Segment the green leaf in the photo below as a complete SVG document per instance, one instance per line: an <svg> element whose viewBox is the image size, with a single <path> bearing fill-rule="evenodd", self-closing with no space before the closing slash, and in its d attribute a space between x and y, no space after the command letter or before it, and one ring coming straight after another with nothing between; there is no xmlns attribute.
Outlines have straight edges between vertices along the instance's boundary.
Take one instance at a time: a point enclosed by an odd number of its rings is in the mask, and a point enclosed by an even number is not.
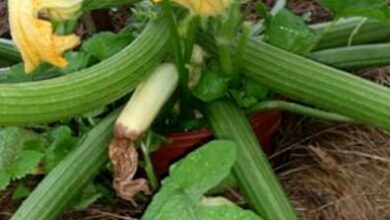
<svg viewBox="0 0 390 220"><path fill-rule="evenodd" d="M252 96L258 99L263 100L267 99L270 92L271 91L267 88L259 84L254 82L251 80L248 79L244 81L244 87L245 95L248 96Z"/></svg>
<svg viewBox="0 0 390 220"><path fill-rule="evenodd" d="M25 154L29 154L32 150L33 152L42 153L42 149L44 149L45 141L41 137L34 133L30 131L15 127L9 127L11 128L6 128L0 131L0 172L7 172L11 170L16 170L15 166L20 162L21 153L25 150L29 151Z"/></svg>
<svg viewBox="0 0 390 220"><path fill-rule="evenodd" d="M216 185L229 175L231 168L235 162L236 156L236 147L234 142L228 141L212 141L183 160L171 167L170 172L170 177L164 184L168 185L171 184L179 188L186 189L186 192L195 196L199 196Z"/></svg>
<svg viewBox="0 0 390 220"><path fill-rule="evenodd" d="M47 150L44 162L44 167L46 172L50 172L62 159L66 157L66 156L77 144L78 140L77 138L72 136L72 133L69 127L65 126L60 126L55 129L48 134L48 138L51 144Z"/></svg>
<svg viewBox="0 0 390 220"><path fill-rule="evenodd" d="M38 165L42 159L44 155L45 148L47 143L43 138L33 132L23 129L15 127L9 127L11 128L6 128L0 131L0 190L5 188L11 180L21 178L31 173Z"/></svg>
<svg viewBox="0 0 390 220"><path fill-rule="evenodd" d="M202 219L223 220L261 220L261 218L252 212L243 210L224 198L206 198L202 200L202 206L198 207L198 212L201 213Z"/></svg>
<svg viewBox="0 0 390 220"><path fill-rule="evenodd" d="M141 142L137 145L141 146L141 147L144 152L144 153L149 154L154 152L157 151L162 144L167 143L168 140L163 136L151 130L148 130L140 141Z"/></svg>
<svg viewBox="0 0 390 220"><path fill-rule="evenodd" d="M291 52L304 55L308 54L314 47L320 39L320 35L306 25L302 19L291 12L285 9L283 9L276 14L267 24L267 30L266 34L268 42L271 44Z"/></svg>
<svg viewBox="0 0 390 220"><path fill-rule="evenodd" d="M201 220L212 220L217 219L216 215L225 212L224 216L229 216L225 219L235 220L248 219L259 220L260 218L248 211L244 211L237 207L231 203L215 203L211 206L202 203L202 195L215 186L228 176L236 159L236 146L234 142L228 141L212 141L194 152L171 167L170 176L163 181L162 189L157 193L142 219L147 220L151 219L168 220L194 219ZM253 214L254 218L246 218L247 213Z"/></svg>
<svg viewBox="0 0 390 220"><path fill-rule="evenodd" d="M226 80L221 76L213 72L207 71L206 71L197 86L195 87L193 92L196 97L201 100L205 102L210 102L219 98L224 97L227 90Z"/></svg>
<svg viewBox="0 0 390 220"><path fill-rule="evenodd" d="M81 70L89 66L90 56L88 53L81 51L80 52L68 51L69 52L65 53L65 59L69 60L68 61L68 65L64 69L60 69L58 70L62 72L60 73L68 74L73 73L77 71Z"/></svg>
<svg viewBox="0 0 390 220"><path fill-rule="evenodd" d="M9 184L11 180L11 176L6 172L2 171L0 171L0 191L4 190Z"/></svg>
<svg viewBox="0 0 390 220"><path fill-rule="evenodd" d="M38 165L44 156L44 154L36 151L30 151L26 150L28 151L22 151L17 157L17 159L9 171L9 173L12 177L14 179L19 179L32 172Z"/></svg>
<svg viewBox="0 0 390 220"><path fill-rule="evenodd" d="M352 16L367 17L389 22L390 16L390 11L388 7L389 1L387 0L318 0L320 4L329 9L333 16L337 18L342 17L350 17Z"/></svg>
<svg viewBox="0 0 390 220"><path fill-rule="evenodd" d="M234 89L230 89L229 91L231 96L237 104L238 105L243 108L249 108L258 103L259 101L255 96L249 95L248 95L240 90Z"/></svg>
<svg viewBox="0 0 390 220"><path fill-rule="evenodd" d="M111 32L104 32L96 34L85 42L82 47L82 50L86 52L99 61L101 61L119 52L133 40L132 32L130 28L125 28L120 32L116 34Z"/></svg>
<svg viewBox="0 0 390 220"><path fill-rule="evenodd" d="M103 197L104 196L103 192L99 188L104 186L97 185L93 183L90 183L90 184L86 186L80 194L75 200L71 206L72 209L77 210L82 210L87 208L99 199Z"/></svg>
<svg viewBox="0 0 390 220"><path fill-rule="evenodd" d="M30 188L24 183L22 181L15 190L12 195L12 200L17 200L26 198L31 192Z"/></svg>

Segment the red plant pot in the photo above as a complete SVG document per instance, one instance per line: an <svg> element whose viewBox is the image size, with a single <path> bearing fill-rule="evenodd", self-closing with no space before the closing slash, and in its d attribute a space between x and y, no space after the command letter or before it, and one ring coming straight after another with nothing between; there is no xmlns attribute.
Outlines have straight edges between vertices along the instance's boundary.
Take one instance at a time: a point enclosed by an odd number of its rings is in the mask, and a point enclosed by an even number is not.
<svg viewBox="0 0 390 220"><path fill-rule="evenodd" d="M156 173L160 177L166 174L169 168L170 164L184 156L195 148L212 139L213 137L211 131L207 129L198 130L189 132L180 132L171 134L168 139L168 143L160 147L161 148L152 154L152 160L155 167ZM272 140L280 125L281 121L281 114L277 111L267 111L251 115L250 120L254 132L265 153L269 155L273 153Z"/></svg>

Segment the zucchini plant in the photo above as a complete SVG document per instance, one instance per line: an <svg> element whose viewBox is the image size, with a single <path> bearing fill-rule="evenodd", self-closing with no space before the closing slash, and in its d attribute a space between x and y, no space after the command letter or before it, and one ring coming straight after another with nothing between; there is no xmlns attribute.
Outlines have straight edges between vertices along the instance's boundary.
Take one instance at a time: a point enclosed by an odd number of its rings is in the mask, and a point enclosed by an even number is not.
<svg viewBox="0 0 390 220"><path fill-rule="evenodd" d="M241 10L243 0L158 0L150 1L128 0L77 0L71 1L55 0L33 4L33 0L9 0L11 39L0 39L0 126L0 189L27 175L47 174L14 214L12 219L55 219L74 202L99 174L113 173L112 189L106 189L134 205L141 203L149 204L140 217L144 219L239 219L290 220L298 218L269 162L250 125L249 114L275 109L339 123L361 123L387 130L390 129L390 89L346 72L356 68L381 66L390 64L389 44L382 42L390 33L390 11L384 1L376 0L368 4L366 0L342 1L318 0L322 5L328 8L334 20L326 23L310 25L301 17L284 8L286 1L277 1L271 11L259 3L257 9L262 19L253 24L245 20ZM90 33L84 40L75 34L81 15L100 8L115 13L115 8L131 5L133 13L127 24L118 33L108 32ZM194 151L184 149L177 156L169 146L176 139L166 138L179 133L200 132L207 138L194 142L197 148L214 136L214 140ZM224 183L230 175L231 187L243 194L245 200L238 206L213 190L225 192ZM168 163L162 169L155 155L169 155ZM156 195L138 198L138 191ZM43 37L35 41L33 35ZM164 170L170 164L170 170Z"/></svg>

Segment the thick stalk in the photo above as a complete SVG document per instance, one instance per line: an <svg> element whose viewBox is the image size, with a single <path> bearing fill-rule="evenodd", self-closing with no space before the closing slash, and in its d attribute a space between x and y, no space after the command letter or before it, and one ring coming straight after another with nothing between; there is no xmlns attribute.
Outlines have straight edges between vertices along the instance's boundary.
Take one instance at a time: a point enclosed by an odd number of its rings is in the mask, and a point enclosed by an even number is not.
<svg viewBox="0 0 390 220"><path fill-rule="evenodd" d="M390 25L380 22L373 20L368 20L362 24L362 20L366 18L351 18L347 19L343 19L335 23L331 22L324 23L318 24L311 26L316 30L321 31L326 30L320 41L316 46L315 50L339 47L348 46L350 37L356 29L357 26L361 25L358 31L354 36L351 42L353 45L373 42L377 42L386 38L390 36Z"/></svg>
<svg viewBox="0 0 390 220"><path fill-rule="evenodd" d="M263 85L283 95L323 109L343 115L359 122L365 123L385 129L390 129L390 88L385 87L353 75L313 61L291 53L257 40L250 40L243 63L243 72L246 76ZM201 38L203 45L215 52L216 49L210 38Z"/></svg>
<svg viewBox="0 0 390 220"><path fill-rule="evenodd" d="M192 109L191 106L192 104L191 99L191 95L188 88L188 72L185 67L186 63L185 62L184 52L182 48L181 41L180 37L178 32L176 19L171 4L169 0L163 0L162 5L164 16L167 22L170 35L171 46L172 46L175 58L175 62L179 73L179 90L181 94L180 101L180 109L182 114L186 117L191 117L192 114L190 113Z"/></svg>
<svg viewBox="0 0 390 220"><path fill-rule="evenodd" d="M351 47L350 49L344 48L336 49L333 51L329 51L313 55L313 58L335 66L335 67L348 68L356 68L375 65L387 64L388 60L387 55L384 48L380 48L380 52L373 55L379 56L379 59L374 59L369 56L366 56L365 50L375 50L372 47L368 48L358 46L360 48ZM312 25L313 28L319 31L326 29L325 33L315 50L318 50L343 46L348 46L348 40L355 29L362 22L362 18L350 18L334 23L330 28L331 22ZM368 20L362 26L353 38L352 43L355 44L360 44L380 41L390 36L390 26L376 21ZM0 57L9 64L20 61L20 56L18 52L9 40L4 39L0 39ZM124 0L110 1L90 0L83 4L100 5L104 3L108 6L112 6L113 2L136 2L136 0ZM362 62L354 62L358 58L364 61ZM332 55L328 56L329 52ZM332 57L336 57L333 60Z"/></svg>
<svg viewBox="0 0 390 220"><path fill-rule="evenodd" d="M83 3L83 10L86 11L97 9L106 8L110 8L115 7L132 4L139 2L141 0L84 0Z"/></svg>
<svg viewBox="0 0 390 220"><path fill-rule="evenodd" d="M21 59L21 57L18 51L13 44L12 41L5 39L0 39L0 56L1 62L5 62L9 64L14 64L20 61Z"/></svg>
<svg viewBox="0 0 390 220"><path fill-rule="evenodd" d="M384 44L377 44L356 46L336 48L333 49L321 50L310 54L308 57L319 62L335 67L343 69L350 69L359 68L374 67L390 65L390 44L386 43Z"/></svg>
<svg viewBox="0 0 390 220"><path fill-rule="evenodd" d="M213 131L217 138L222 139L234 140L239 148L237 151L237 161L233 169L233 173L250 206L260 215L266 220L293 220L297 218L277 178L273 172L271 167L256 138L244 113L235 105L228 101L223 100L208 104L207 109L207 116L211 124Z"/></svg>
<svg viewBox="0 0 390 220"><path fill-rule="evenodd" d="M93 180L93 179L106 164L108 160L107 155L107 146L112 136L112 132L111 128L118 113L118 110L106 118L87 134L86 139L58 165L50 172L34 190L31 195L27 198L12 217L11 220L50 220L57 219L64 209L68 207L69 202L77 196L84 187Z"/></svg>
<svg viewBox="0 0 390 220"><path fill-rule="evenodd" d="M351 119L341 115L334 113L325 111L294 103L283 101L275 101L271 100L269 101L264 101L257 104L250 109L250 112L256 112L270 110L275 109L287 111L298 114L319 119L322 119L337 122L354 122Z"/></svg>
<svg viewBox="0 0 390 220"><path fill-rule="evenodd" d="M45 123L74 116L94 109L103 106L116 100L133 90L137 84L149 74L161 60L165 53L169 35L165 23L161 18L157 21L151 23L138 38L120 52L112 57L94 66L78 72L58 78L44 81L15 84L0 84L0 125L17 125L35 123Z"/></svg>

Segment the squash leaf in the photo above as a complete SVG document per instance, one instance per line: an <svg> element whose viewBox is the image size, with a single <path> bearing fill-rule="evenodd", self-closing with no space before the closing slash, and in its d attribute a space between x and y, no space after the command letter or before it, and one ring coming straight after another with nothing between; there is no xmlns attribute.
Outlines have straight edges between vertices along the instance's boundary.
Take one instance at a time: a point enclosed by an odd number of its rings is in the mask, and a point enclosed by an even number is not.
<svg viewBox="0 0 390 220"><path fill-rule="evenodd" d="M371 18L384 21L385 22L389 22L390 16L390 11L388 7L389 1L387 0L318 0L318 2L328 9L332 14L335 18L345 17L358 16Z"/></svg>
<svg viewBox="0 0 390 220"><path fill-rule="evenodd" d="M33 132L24 129L13 127L9 127L11 128L6 128L0 131L0 190L3 190L9 183L12 180L21 178L31 173L37 166L41 160L44 156L45 148L47 144L46 140L41 137Z"/></svg>
<svg viewBox="0 0 390 220"><path fill-rule="evenodd" d="M285 9L280 11L267 22L267 40L269 43L278 47L297 54L306 55L313 49L320 39L320 34L309 28L305 23L302 18Z"/></svg>
<svg viewBox="0 0 390 220"><path fill-rule="evenodd" d="M224 219L239 220L243 219L248 220L260 220L261 218L249 211L245 211L229 202L209 203L203 198L203 194L219 183L228 176L236 159L236 146L234 142L228 141L212 141L191 154L171 167L170 176L163 181L161 190L157 193L142 219L147 220L157 219L162 220L188 219L193 220ZM230 218L224 218L218 217L218 215L226 215Z"/></svg>

